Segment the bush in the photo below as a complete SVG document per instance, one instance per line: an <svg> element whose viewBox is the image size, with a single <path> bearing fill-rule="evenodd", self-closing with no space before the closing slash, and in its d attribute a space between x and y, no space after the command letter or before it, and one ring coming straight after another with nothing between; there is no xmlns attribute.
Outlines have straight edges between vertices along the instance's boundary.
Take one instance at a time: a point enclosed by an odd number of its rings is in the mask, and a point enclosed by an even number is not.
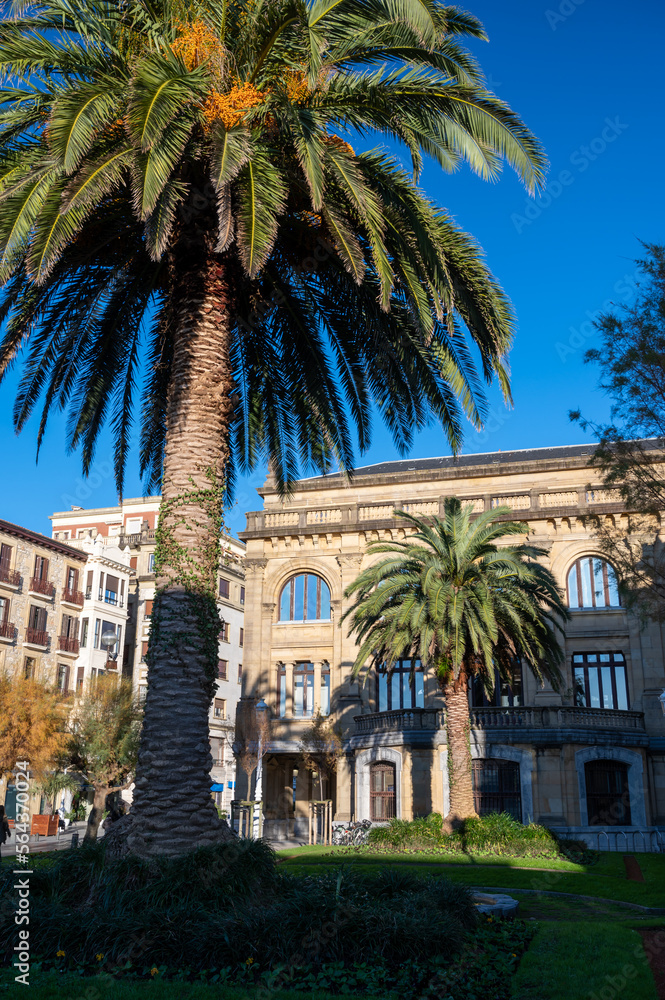
<svg viewBox="0 0 665 1000"><path fill-rule="evenodd" d="M592 864L597 858L597 853L576 842L561 841L547 828L534 824L523 825L506 813L494 813L479 818L466 820L459 830L449 834L442 832L443 819L440 814L433 813L429 816L411 821L393 820L385 827L372 828L367 836L370 850L424 851L434 850L438 853L465 853L473 855L503 855L517 857L537 857L554 858L563 857L581 864Z"/></svg>
<svg viewBox="0 0 665 1000"><path fill-rule="evenodd" d="M185 857L142 860L131 856L105 863L104 841L61 854L31 874L31 944L34 956L53 961L61 951L68 966L88 968L100 953L113 968L168 967L172 969L243 969L255 963L265 969L341 962L343 966L379 962L389 971L407 962L429 962L434 954L447 966L461 952L467 933L477 925L477 915L468 888L432 876L423 878L390 870L373 875L347 868L315 876L283 875L276 866L274 852L262 842L241 841L199 850ZM15 925L8 921L0 928L0 951L8 961L15 943ZM0 892L11 898L14 875L0 872Z"/></svg>

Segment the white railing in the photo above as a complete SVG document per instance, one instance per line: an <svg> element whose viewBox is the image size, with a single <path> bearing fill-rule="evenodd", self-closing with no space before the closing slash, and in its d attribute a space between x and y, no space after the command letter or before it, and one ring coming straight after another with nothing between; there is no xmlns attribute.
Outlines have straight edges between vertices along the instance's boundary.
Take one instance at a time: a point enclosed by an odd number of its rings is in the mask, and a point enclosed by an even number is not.
<svg viewBox="0 0 665 1000"><path fill-rule="evenodd" d="M396 508L394 504L389 505L373 506L363 506L358 508L358 514L359 520L381 520L392 519Z"/></svg>
<svg viewBox="0 0 665 1000"><path fill-rule="evenodd" d="M315 524L336 523L342 521L342 513L341 509L326 509L320 510L307 511L306 524Z"/></svg>
<svg viewBox="0 0 665 1000"><path fill-rule="evenodd" d="M520 495L516 496L491 497L491 509L502 506L507 506L514 510L528 509L531 505L531 500L530 495Z"/></svg>
<svg viewBox="0 0 665 1000"><path fill-rule="evenodd" d="M299 524L299 514L296 510L292 512L285 512L267 513L265 516L265 527L272 527L291 526Z"/></svg>
<svg viewBox="0 0 665 1000"><path fill-rule="evenodd" d="M566 506L576 506L579 502L579 495L577 491L569 491L565 492L560 492L543 494L539 494L539 503L540 507L544 508Z"/></svg>
<svg viewBox="0 0 665 1000"><path fill-rule="evenodd" d="M612 503L621 502L621 495L619 490L598 489L586 490L586 503L591 504Z"/></svg>

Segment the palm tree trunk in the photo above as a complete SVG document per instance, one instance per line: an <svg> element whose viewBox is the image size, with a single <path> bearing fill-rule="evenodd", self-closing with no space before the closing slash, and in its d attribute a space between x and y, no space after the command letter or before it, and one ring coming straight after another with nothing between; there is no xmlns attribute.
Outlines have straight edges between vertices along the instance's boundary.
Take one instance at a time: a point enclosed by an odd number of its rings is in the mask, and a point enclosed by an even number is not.
<svg viewBox="0 0 665 1000"><path fill-rule="evenodd" d="M232 305L231 284L225 262L213 252L212 231L200 232L201 220L194 220L170 259L174 352L168 393L162 498L158 528L156 558L157 590L151 623L147 695L128 839L129 850L141 856L177 855L233 836L218 815L210 791L212 759L209 740L209 710L216 685L217 647L220 624L216 601L223 509L224 474L229 452L229 429L232 413L230 347Z"/></svg>
<svg viewBox="0 0 665 1000"><path fill-rule="evenodd" d="M448 753L448 763L450 802L450 810L446 819L449 829L468 818L477 816L474 804L472 777L472 764L469 739L470 735L470 722L468 700L468 676L463 668L457 680L450 680L444 687L446 726Z"/></svg>

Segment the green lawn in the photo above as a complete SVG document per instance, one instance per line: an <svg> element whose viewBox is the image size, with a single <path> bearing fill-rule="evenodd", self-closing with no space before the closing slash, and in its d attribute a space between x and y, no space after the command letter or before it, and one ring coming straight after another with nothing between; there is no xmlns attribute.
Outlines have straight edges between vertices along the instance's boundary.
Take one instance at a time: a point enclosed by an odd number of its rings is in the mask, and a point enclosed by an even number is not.
<svg viewBox="0 0 665 1000"><path fill-rule="evenodd" d="M542 925L524 956L513 980L512 994L515 1000L598 1000L602 997L619 997L632 1000L657 1000L655 985L638 932L626 924L598 922L559 922Z"/></svg>
<svg viewBox="0 0 665 1000"><path fill-rule="evenodd" d="M312 847L279 852L283 859L280 867L286 870L313 873L322 867L353 864L364 869L375 870L386 865L407 866L420 872L443 874L451 880L474 886L570 893L638 904L649 907L665 907L665 854L636 854L645 877L644 883L629 881L626 877L622 854L603 852L597 864L586 867L562 860L452 855L443 860L428 854L408 854L330 853L330 848Z"/></svg>

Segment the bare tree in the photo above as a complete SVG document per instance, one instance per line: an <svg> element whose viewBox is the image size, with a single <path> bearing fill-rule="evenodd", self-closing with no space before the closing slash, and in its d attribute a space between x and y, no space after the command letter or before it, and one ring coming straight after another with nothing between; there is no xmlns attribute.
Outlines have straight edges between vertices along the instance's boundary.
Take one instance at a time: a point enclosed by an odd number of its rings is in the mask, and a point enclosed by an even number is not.
<svg viewBox="0 0 665 1000"><path fill-rule="evenodd" d="M336 772L339 760L343 752L342 742L338 727L334 726L331 719L323 716L319 712L313 718L310 726L303 733L299 748L302 753L305 767L314 774L318 774L319 780L320 799L323 800L323 784L325 779L329 790L333 776Z"/></svg>

